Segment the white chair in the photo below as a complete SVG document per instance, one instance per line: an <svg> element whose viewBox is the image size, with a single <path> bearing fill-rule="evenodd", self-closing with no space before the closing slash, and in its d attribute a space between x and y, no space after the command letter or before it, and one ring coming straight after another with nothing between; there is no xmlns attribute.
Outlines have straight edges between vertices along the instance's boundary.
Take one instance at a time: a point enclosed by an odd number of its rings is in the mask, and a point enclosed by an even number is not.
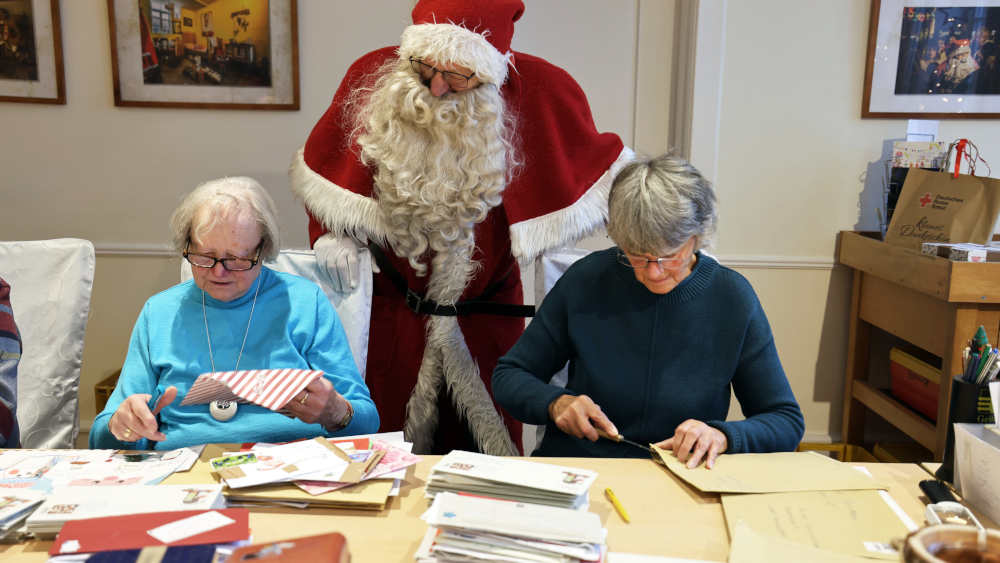
<svg viewBox="0 0 1000 563"><path fill-rule="evenodd" d="M346 333L352 353L362 378L364 378L367 358L372 292L371 257L367 251L359 254L360 279L358 288L353 292L345 294L333 289L326 274L317 266L314 251L287 249L280 251L278 257L273 261L265 262L266 266L274 270L294 274L308 279L318 284L330 301L337 313ZM181 259L181 282L191 278L191 267L188 261Z"/></svg>
<svg viewBox="0 0 1000 563"><path fill-rule="evenodd" d="M0 275L11 285L11 304L22 340L22 354L19 365L17 417L20 428L21 445L25 448L73 448L79 428L78 413L78 396L80 372L95 269L95 254L93 245L87 240L68 238L38 241L0 242Z"/></svg>
<svg viewBox="0 0 1000 563"><path fill-rule="evenodd" d="M565 247L553 250L543 254L535 260L535 305L540 305L547 294L570 265L594 251L586 249ZM525 454L529 454L541 443L546 427L524 424L522 434L523 447ZM565 365L561 370L554 375L550 383L564 388L568 377L568 369Z"/></svg>

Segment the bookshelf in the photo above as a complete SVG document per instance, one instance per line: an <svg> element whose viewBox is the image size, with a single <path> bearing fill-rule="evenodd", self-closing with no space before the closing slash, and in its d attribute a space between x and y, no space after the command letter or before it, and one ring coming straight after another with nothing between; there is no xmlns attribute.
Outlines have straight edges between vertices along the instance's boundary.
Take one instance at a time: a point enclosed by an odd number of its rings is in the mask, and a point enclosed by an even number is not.
<svg viewBox="0 0 1000 563"><path fill-rule="evenodd" d="M853 280L845 381L842 440L848 444L863 444L864 420L868 411L874 412L933 453L940 462L945 446L952 376L962 372L961 351L978 326L983 324L992 342L996 340L1000 325L1000 263L973 263L953 262L943 258L923 255L914 250L889 245L877 239L875 233L841 231L838 240L838 261L853 269ZM942 378L938 400L936 424L867 381L872 327L876 327L941 358Z"/></svg>

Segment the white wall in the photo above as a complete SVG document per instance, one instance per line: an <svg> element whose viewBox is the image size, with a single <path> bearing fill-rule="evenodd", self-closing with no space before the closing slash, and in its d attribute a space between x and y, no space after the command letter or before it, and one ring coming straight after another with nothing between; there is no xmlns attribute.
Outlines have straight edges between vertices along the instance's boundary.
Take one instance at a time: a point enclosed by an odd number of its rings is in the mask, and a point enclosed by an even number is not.
<svg viewBox="0 0 1000 563"><path fill-rule="evenodd" d="M850 278L841 266L832 269L837 231L859 228L874 230L877 225L870 219L859 224L859 205L870 163L881 159L883 142L905 136L906 119L860 119L870 1L864 0L833 2L822 0L757 0L753 2L702 0L702 10L722 14L721 35L709 38L722 54L708 63L717 65L718 83L695 91L696 100L718 100L718 110L692 125L703 137L692 150L694 164L714 163L721 218L717 249L724 263L735 265L754 283L772 323L781 359L806 415L807 439L822 440L824 432L839 438ZM939 140L950 141L962 136L975 141L988 161L1000 154L1000 129L994 120L941 120Z"/></svg>
<svg viewBox="0 0 1000 563"><path fill-rule="evenodd" d="M859 119L870 0L758 0L754 2L701 0L703 41L698 52L702 73L695 81L691 152L694 162L717 183L722 221L716 255L751 279L769 316L782 360L806 415L807 439L838 437L850 279L833 263L836 231L856 228L859 196L868 164L880 158L883 140L903 136L906 121ZM59 106L0 103L0 119L14 135L0 135L0 164L3 168L0 239L35 239L72 236L94 240L99 253L81 384L81 424L86 429L94 415L92 385L121 365L133 321L146 297L178 280L177 260L164 254L168 215L183 194L200 181L228 174L248 174L268 185L279 204L287 246L305 246L305 215L288 190L285 172L290 158L326 107L349 62L367 50L394 43L408 19L409 0L370 0L366 2L299 1L302 109L297 112L232 111L114 108L112 100L106 3L99 0L61 1L68 104ZM674 13L668 0L530 0L514 39L514 48L545 57L567 68L587 92L599 129L619 132L628 144L653 154L667 147ZM1000 132L994 121L942 120L941 139L965 136L976 142L987 159L996 154Z"/></svg>
<svg viewBox="0 0 1000 563"><path fill-rule="evenodd" d="M235 111L133 108L117 108L113 104L107 6L103 0L61 1L67 92L66 106L0 103L0 120L11 134L0 136L0 165L4 171L0 209L0 239L13 240L77 237L93 240L99 254L81 380L81 428L88 429L94 414L93 385L122 365L133 320L147 297L178 281L178 262L167 251L169 215L184 194L200 182L226 175L250 175L269 187L279 207L285 247L307 246L305 213L288 188L286 168L325 109L350 62L369 50L397 43L401 31L410 21L411 0L372 0L364 2L305 0L298 1L301 91L301 111ZM528 0L524 18L517 24L513 48L544 57L567 69L587 91L598 129L617 132L631 145L633 134L637 0L609 3L598 0Z"/></svg>

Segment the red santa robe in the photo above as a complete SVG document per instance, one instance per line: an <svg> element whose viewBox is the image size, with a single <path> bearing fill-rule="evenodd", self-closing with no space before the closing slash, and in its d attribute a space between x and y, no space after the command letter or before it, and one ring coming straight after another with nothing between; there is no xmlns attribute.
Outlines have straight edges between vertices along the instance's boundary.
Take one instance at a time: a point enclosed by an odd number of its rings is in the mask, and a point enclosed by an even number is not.
<svg viewBox="0 0 1000 563"><path fill-rule="evenodd" d="M634 156L614 133L597 133L584 92L565 71L540 58L515 51L511 61L511 69L501 89L507 110L517 115L515 144L523 166L504 191L502 200L475 229L475 251L473 257L481 265L463 293L461 300L476 299L495 282L502 286L488 301L522 305L523 294L518 263L527 264L546 250L570 244L606 223L608 194L615 172ZM385 241L385 229L373 193L373 170L359 162L360 147L349 138L350 117L343 114L349 93L360 86L388 59L397 57L397 47L386 47L363 56L351 66L332 102L292 164L292 188L308 207L310 242L327 233L365 233L370 240ZM515 342L525 327L523 318L478 314L457 317L461 335L444 347L444 356L437 365L446 375L427 385L432 389L448 388L437 401L439 420L432 451L444 453L455 447L468 449L467 427L483 452L504 455L517 454L488 435L484 427L495 424L486 417L469 418L469 403L491 401L491 375L497 361ZM403 296L384 274L375 274L366 380L380 414L382 432L407 428L407 438L416 442L415 450L425 449L418 434L429 430L406 425L408 402L424 366L429 317L409 310ZM418 277L405 258L399 258L384 244L385 253L412 290L424 295L430 278L436 275L428 259L429 276ZM521 424L503 411L503 421L520 451Z"/></svg>

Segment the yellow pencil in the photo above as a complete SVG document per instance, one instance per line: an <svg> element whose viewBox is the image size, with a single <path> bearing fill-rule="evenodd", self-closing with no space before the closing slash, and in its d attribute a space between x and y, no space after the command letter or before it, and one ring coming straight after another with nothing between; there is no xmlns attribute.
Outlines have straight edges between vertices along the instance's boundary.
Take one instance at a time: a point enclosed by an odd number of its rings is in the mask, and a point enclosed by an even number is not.
<svg viewBox="0 0 1000 563"><path fill-rule="evenodd" d="M622 505L609 487L604 490L606 496L612 504L616 511L618 513L625 523L629 523L630 519L627 513Z"/></svg>

